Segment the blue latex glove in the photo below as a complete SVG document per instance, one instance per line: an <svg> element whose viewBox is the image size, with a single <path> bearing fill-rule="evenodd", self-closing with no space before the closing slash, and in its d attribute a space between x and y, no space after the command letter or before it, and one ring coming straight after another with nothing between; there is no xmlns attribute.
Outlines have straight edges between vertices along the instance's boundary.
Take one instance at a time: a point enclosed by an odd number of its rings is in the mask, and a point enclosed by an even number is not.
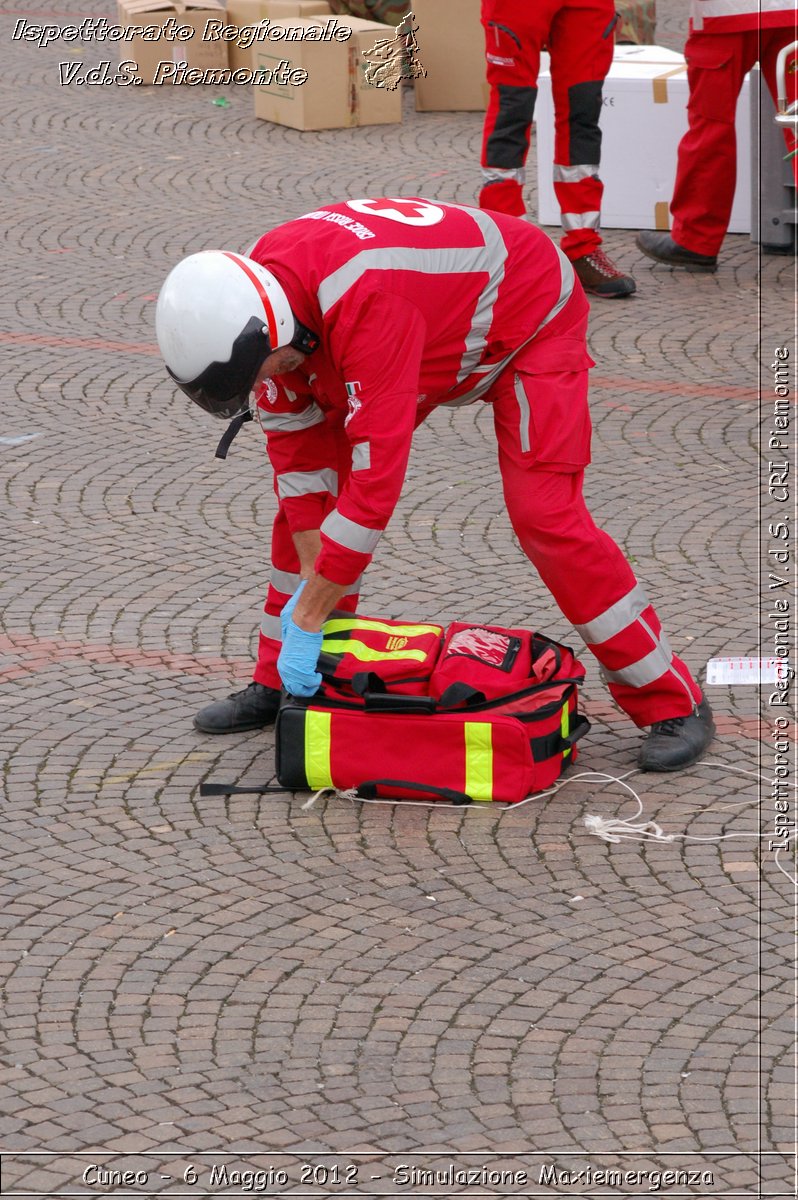
<svg viewBox="0 0 798 1200"><path fill-rule="evenodd" d="M323 635L321 631L315 632L302 630L289 618L287 629L277 664L278 671L282 682L288 693L305 698L313 696L321 684L323 676L315 669L322 646Z"/></svg>
<svg viewBox="0 0 798 1200"><path fill-rule="evenodd" d="M280 617L281 623L281 635L284 643L288 633L289 622L297 602L306 584L307 580L302 580L295 592L286 603L281 611Z"/></svg>

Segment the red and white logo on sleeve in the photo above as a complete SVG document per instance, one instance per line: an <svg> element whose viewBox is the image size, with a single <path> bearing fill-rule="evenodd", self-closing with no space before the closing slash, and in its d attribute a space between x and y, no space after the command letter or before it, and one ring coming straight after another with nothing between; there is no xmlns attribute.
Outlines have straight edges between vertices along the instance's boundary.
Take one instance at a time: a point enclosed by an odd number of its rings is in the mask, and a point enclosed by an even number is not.
<svg viewBox="0 0 798 1200"><path fill-rule="evenodd" d="M445 216L444 210L439 206L423 200L415 199L389 198L351 200L346 202L348 207L363 215L374 215L407 225L418 226L431 226L440 222Z"/></svg>
<svg viewBox="0 0 798 1200"><path fill-rule="evenodd" d="M344 421L344 425L347 426L354 416L355 417L362 406L362 402L359 397L360 389L361 386L359 381L345 382L345 387L347 394L348 414Z"/></svg>

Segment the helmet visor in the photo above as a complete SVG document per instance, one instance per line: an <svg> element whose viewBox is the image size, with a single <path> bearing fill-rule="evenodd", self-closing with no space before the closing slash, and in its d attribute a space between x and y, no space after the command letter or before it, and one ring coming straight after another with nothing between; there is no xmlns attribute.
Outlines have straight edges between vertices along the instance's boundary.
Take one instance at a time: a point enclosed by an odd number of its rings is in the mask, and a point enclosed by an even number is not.
<svg viewBox="0 0 798 1200"><path fill-rule="evenodd" d="M248 409L249 397L260 369L271 349L268 333L261 319L253 316L234 342L229 361L212 363L192 381L179 380L167 366L167 370L177 386L195 403L204 410L221 419L231 419Z"/></svg>

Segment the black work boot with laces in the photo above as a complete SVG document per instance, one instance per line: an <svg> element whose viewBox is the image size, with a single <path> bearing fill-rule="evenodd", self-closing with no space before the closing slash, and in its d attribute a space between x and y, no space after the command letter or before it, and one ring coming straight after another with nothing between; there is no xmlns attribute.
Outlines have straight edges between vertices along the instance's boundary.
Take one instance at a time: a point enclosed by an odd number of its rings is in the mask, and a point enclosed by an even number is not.
<svg viewBox="0 0 798 1200"><path fill-rule="evenodd" d="M643 771L661 772L676 771L691 765L699 760L713 739L715 728L711 709L706 699L702 698L692 714L668 719L653 723L639 753L638 764Z"/></svg>
<svg viewBox="0 0 798 1200"><path fill-rule="evenodd" d="M280 691L253 681L242 691L229 695L226 699L213 702L202 709L194 718L194 727L203 732L213 734L227 734L263 728L275 721L280 702Z"/></svg>

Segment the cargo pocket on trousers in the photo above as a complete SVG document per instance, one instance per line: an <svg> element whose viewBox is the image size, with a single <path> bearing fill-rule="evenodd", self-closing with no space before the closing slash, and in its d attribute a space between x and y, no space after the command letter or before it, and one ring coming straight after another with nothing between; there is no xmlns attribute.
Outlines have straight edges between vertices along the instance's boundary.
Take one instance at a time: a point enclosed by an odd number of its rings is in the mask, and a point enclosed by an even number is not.
<svg viewBox="0 0 798 1200"><path fill-rule="evenodd" d="M696 38L685 47L690 85L688 111L692 111L707 120L729 124L734 124L738 89L735 89L734 72L728 71L734 54L731 49L720 49L710 43L723 35L709 35Z"/></svg>
<svg viewBox="0 0 798 1200"><path fill-rule="evenodd" d="M514 373L513 386L519 416L518 433L521 452L532 463L555 470L574 471L586 467L590 463L591 423L587 400L587 372L550 372L537 375Z"/></svg>

